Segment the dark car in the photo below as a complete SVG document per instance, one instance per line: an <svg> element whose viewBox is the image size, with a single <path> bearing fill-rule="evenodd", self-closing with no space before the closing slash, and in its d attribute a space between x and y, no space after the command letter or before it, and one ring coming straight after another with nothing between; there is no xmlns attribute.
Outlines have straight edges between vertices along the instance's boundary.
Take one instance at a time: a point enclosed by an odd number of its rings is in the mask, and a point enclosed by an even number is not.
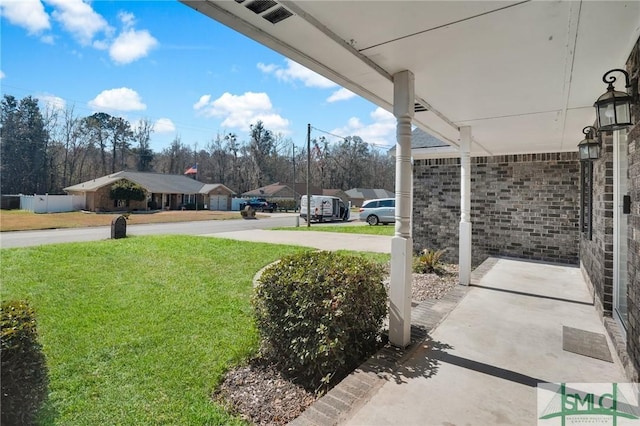
<svg viewBox="0 0 640 426"><path fill-rule="evenodd" d="M257 211L264 212L274 212L277 208L277 204L268 202L265 198L252 198L247 201L243 203L241 203L240 208L242 211L247 205Z"/></svg>

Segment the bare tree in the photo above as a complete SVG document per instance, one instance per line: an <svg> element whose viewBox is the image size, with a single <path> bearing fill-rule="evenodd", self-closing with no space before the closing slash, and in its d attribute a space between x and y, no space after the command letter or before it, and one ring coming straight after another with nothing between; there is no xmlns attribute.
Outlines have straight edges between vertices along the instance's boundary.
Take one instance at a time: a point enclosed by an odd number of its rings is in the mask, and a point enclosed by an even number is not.
<svg viewBox="0 0 640 426"><path fill-rule="evenodd" d="M137 144L135 151L137 158L136 162L138 171L146 172L151 170L152 162L154 154L150 146L151 133L154 131L153 124L148 118L144 118L137 123L133 130L132 138Z"/></svg>

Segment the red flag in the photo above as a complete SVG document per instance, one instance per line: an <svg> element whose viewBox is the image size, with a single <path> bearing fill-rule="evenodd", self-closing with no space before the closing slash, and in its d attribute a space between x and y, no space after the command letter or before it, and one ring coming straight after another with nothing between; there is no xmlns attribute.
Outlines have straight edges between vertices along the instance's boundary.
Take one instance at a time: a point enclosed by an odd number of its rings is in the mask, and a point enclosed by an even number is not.
<svg viewBox="0 0 640 426"><path fill-rule="evenodd" d="M185 175L196 174L197 174L197 164L187 169L184 173Z"/></svg>

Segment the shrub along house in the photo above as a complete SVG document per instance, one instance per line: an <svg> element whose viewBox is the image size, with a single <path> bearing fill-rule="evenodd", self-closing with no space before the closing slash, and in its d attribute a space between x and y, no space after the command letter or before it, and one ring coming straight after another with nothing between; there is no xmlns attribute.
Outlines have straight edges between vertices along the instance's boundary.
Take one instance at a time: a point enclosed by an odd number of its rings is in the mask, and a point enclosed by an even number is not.
<svg viewBox="0 0 640 426"><path fill-rule="evenodd" d="M232 190L221 184L206 184L185 176L156 173L123 171L77 184L63 189L69 194L85 196L85 210L97 212L104 211L161 209L170 210L195 207L195 202L212 210L230 210ZM147 194L146 200L140 201L131 200L128 206L120 200L111 199L110 193L114 184L124 180L137 185L143 188Z"/></svg>
<svg viewBox="0 0 640 426"><path fill-rule="evenodd" d="M182 0L185 4L267 46L393 113L397 121L396 170L396 233L392 241L389 334L391 343L405 347L410 341L410 304L411 272L409 256L416 247L449 248L449 255L460 264L460 284L469 285L472 266L490 254L579 265L612 336L620 341L619 350L630 379L637 378L640 361L640 132L637 95L640 24L640 1L605 2L572 1L538 2L329 2L294 0L281 3L275 0L216 1ZM577 145L586 126L600 127L593 104L607 88L602 78L609 70L625 68L631 77L627 88L621 72L610 73L607 83L615 81L615 90L633 94L633 117L628 126L600 132L601 150L599 158L579 162ZM442 140L447 146L412 148L412 125ZM609 119L622 114L622 110L609 110Z"/></svg>

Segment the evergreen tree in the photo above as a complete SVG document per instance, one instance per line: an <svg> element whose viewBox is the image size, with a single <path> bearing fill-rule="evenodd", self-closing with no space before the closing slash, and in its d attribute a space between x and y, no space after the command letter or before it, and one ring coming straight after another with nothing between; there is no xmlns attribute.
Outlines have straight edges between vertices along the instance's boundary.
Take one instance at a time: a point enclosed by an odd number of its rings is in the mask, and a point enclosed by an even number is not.
<svg viewBox="0 0 640 426"><path fill-rule="evenodd" d="M31 194L46 191L47 173L47 166L46 149L48 136L37 100L31 96L24 98L18 103L14 97L9 95L4 95L1 106L0 121L0 151L1 161L0 172L1 190L2 194L21 193Z"/></svg>

